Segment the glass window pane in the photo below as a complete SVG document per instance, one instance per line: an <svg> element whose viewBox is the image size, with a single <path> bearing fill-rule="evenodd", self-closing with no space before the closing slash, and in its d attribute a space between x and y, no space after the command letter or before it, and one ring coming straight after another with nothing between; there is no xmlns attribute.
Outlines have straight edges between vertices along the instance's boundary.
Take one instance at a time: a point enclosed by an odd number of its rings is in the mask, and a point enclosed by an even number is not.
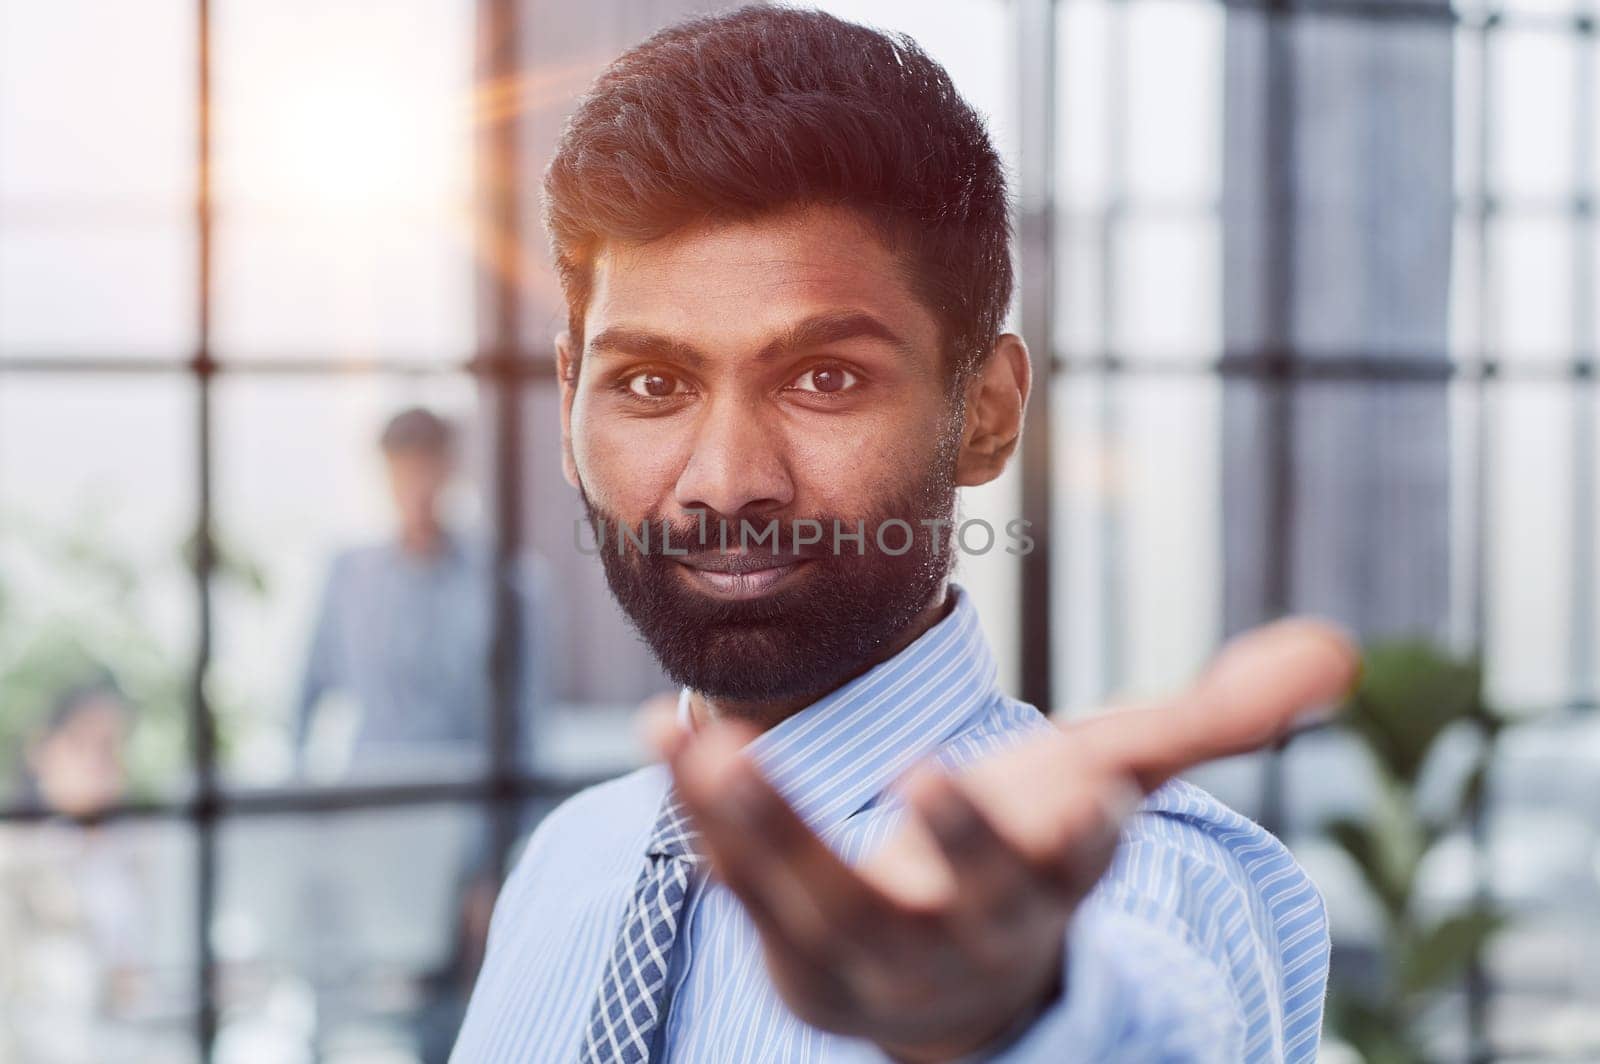
<svg viewBox="0 0 1600 1064"><path fill-rule="evenodd" d="M1492 1043L1506 1057L1585 1057L1600 1052L1600 1024L1595 1023L1593 1005L1597 991L1591 960L1600 946L1600 842L1591 813L1599 799L1597 761L1600 757L1600 724L1591 715L1561 715L1511 728L1500 739L1492 774L1493 806L1486 826L1493 897L1513 917L1488 950L1485 967L1497 990L1489 1012Z"/></svg>
<svg viewBox="0 0 1600 1064"><path fill-rule="evenodd" d="M1085 710L1112 696L1160 695L1187 677L1210 656L1220 636L1221 533L1219 502L1220 384L1211 380L1113 379L1070 375L1057 385L1057 423L1063 426L1057 450L1055 520L1057 645L1058 707Z"/></svg>
<svg viewBox="0 0 1600 1064"><path fill-rule="evenodd" d="M1506 708L1528 711L1553 707L1568 696L1569 626L1571 593L1572 494L1554 487L1573 483L1571 395L1567 384L1507 381L1498 385L1490 415L1492 422L1488 508L1486 678L1491 699Z"/></svg>
<svg viewBox="0 0 1600 1064"><path fill-rule="evenodd" d="M1057 225L1056 261L1054 271L1057 291L1052 321L1061 355L1069 359L1092 359L1107 355L1109 338L1106 334L1104 291L1106 283L1104 230L1107 223L1103 214L1085 212L1060 216Z"/></svg>
<svg viewBox="0 0 1600 1064"><path fill-rule="evenodd" d="M488 537L482 505L486 453L475 385L465 377L288 376L223 378L216 389L216 520L224 564L218 575L213 692L228 772L242 783L282 779L298 767L317 777L459 773L482 764L491 605ZM451 426L457 445L453 459L384 458L378 441L394 414L419 404ZM442 528L445 533L402 544L407 513L416 527Z"/></svg>
<svg viewBox="0 0 1600 1064"><path fill-rule="evenodd" d="M1458 361L1476 360L1485 353L1486 304L1481 289L1484 248L1478 221L1469 215L1458 212L1453 228L1449 291L1449 351L1452 358Z"/></svg>
<svg viewBox="0 0 1600 1064"><path fill-rule="evenodd" d="M1008 58L1011 48L1012 19L1011 6L1006 0L948 0L934 5L917 0L808 0L805 6L818 8L842 18L893 32L907 33L946 70L963 98L987 120L1001 157L1014 163L1016 149L1013 114L1014 84Z"/></svg>
<svg viewBox="0 0 1600 1064"><path fill-rule="evenodd" d="M1105 620L1108 599L1104 560L1110 547L1108 529L1111 500L1121 478L1110 433L1111 388L1103 377L1085 373L1060 376L1055 384L1053 424L1059 427L1054 431L1052 522L1053 554L1052 577L1054 708L1068 712L1097 706L1114 688L1108 666L1113 626Z"/></svg>
<svg viewBox="0 0 1600 1064"><path fill-rule="evenodd" d="M1454 217L1453 38L1443 21L1416 19L1356 19L1333 16L1292 20L1294 83L1283 147L1292 156L1275 162L1267 157L1279 141L1265 125L1260 130L1261 165L1268 173L1256 181L1265 211L1251 205L1249 184L1230 190L1231 221L1246 225L1229 231L1230 255L1246 254L1251 238L1280 251L1286 262L1263 261L1258 265L1263 301L1284 300L1287 306L1260 308L1262 324L1285 321L1289 343L1308 357L1432 357L1443 350L1447 340L1451 225ZM1284 184L1287 232L1274 235L1273 183ZM1262 93L1278 91L1258 80Z"/></svg>
<svg viewBox="0 0 1600 1064"><path fill-rule="evenodd" d="M1110 196L1111 96L1113 20L1122 18L1123 11L1100 0L1076 0L1057 6L1056 25L1056 163L1058 202L1063 209L1078 211L1103 210Z"/></svg>
<svg viewBox="0 0 1600 1064"><path fill-rule="evenodd" d="M235 818L225 823L219 835L218 899L210 931L221 974L222 1008L215 1057L219 1064L254 1064L260 1060L437 1062L445 1059L459 1025L481 953L495 888L487 817L474 805L427 805L385 810Z"/></svg>
<svg viewBox="0 0 1600 1064"><path fill-rule="evenodd" d="M60 355L84 357L152 356L177 359L190 355L194 341L195 267L190 220L177 214L98 221L78 215L59 224L30 224L24 211L15 221L0 220L0 353L29 357Z"/></svg>
<svg viewBox="0 0 1600 1064"><path fill-rule="evenodd" d="M1122 612L1125 644L1120 687L1135 694L1160 695L1187 680L1207 660L1221 636L1220 578L1220 386L1216 381L1202 378L1191 380L1122 380L1117 431L1123 471L1119 546L1125 602Z"/></svg>
<svg viewBox="0 0 1600 1064"><path fill-rule="evenodd" d="M0 193L9 205L121 205L127 207L179 207L192 201L194 167L195 5L187 0L149 0L133 6L113 0L59 0L44 5L26 0L0 0Z"/></svg>
<svg viewBox="0 0 1600 1064"><path fill-rule="evenodd" d="M1224 6L1183 0L1148 0L1126 7L1127 74L1125 88L1126 193L1138 199L1203 208L1215 201L1221 191L1222 97Z"/></svg>
<svg viewBox="0 0 1600 1064"><path fill-rule="evenodd" d="M1485 107L1482 65L1485 53L1484 36L1475 27L1459 26L1454 33L1454 99L1453 104L1454 178L1458 193L1463 197L1476 198L1485 192L1481 153L1483 149L1483 122Z"/></svg>
<svg viewBox="0 0 1600 1064"><path fill-rule="evenodd" d="M193 222L195 89L194 4L176 0L130 5L103 0L69 0L47 4L0 1L0 353L42 357L53 355L188 355L194 343L195 302Z"/></svg>
<svg viewBox="0 0 1600 1064"><path fill-rule="evenodd" d="M1129 358L1162 358L1201 361L1221 355L1222 275L1219 219L1201 216L1192 218L1132 217L1116 230L1112 335L1112 350Z"/></svg>
<svg viewBox="0 0 1600 1064"><path fill-rule="evenodd" d="M1490 354L1510 360L1564 360L1573 357L1574 295L1574 227L1572 219L1563 215L1514 214L1497 218L1491 223L1488 248L1491 292Z"/></svg>
<svg viewBox="0 0 1600 1064"><path fill-rule="evenodd" d="M54 822L0 825L0 988L0 1060L23 1062L103 1062L107 1064L186 1064L200 1060L196 1045L195 860L191 830L174 824L121 822L95 828ZM70 772L68 748L59 746L48 755L55 771ZM80 740L63 733L51 741L72 745Z"/></svg>
<svg viewBox="0 0 1600 1064"><path fill-rule="evenodd" d="M1581 40L1569 33L1507 29L1497 31L1491 38L1491 94L1490 192L1509 201L1569 196L1574 192L1575 158L1576 54Z"/></svg>
<svg viewBox="0 0 1600 1064"><path fill-rule="evenodd" d="M266 4L237 0L217 5L214 45L217 203L216 349L227 355L314 357L348 359L459 359L471 349L473 332L473 6L456 0L413 0L382 5L314 0Z"/></svg>
<svg viewBox="0 0 1600 1064"><path fill-rule="evenodd" d="M1292 561L1288 608L1329 618L1370 639L1410 635L1444 638L1451 622L1450 525L1450 411L1448 386L1441 380L1343 381L1309 380L1292 388L1292 525L1288 532Z"/></svg>
<svg viewBox="0 0 1600 1064"><path fill-rule="evenodd" d="M180 376L40 375L0 376L0 774L12 773L27 740L55 706L77 688L110 686L128 711L127 785L140 796L168 792L187 776L186 720L195 631L195 593L185 554L195 515L195 407L192 383ZM0 795L10 794L12 782L0 776Z"/></svg>
<svg viewBox="0 0 1600 1064"><path fill-rule="evenodd" d="M352 363L403 361L462 362L473 353L471 256L465 237L430 221L413 218L331 219L274 218L258 212L245 212L218 225L214 346L220 357L328 359Z"/></svg>

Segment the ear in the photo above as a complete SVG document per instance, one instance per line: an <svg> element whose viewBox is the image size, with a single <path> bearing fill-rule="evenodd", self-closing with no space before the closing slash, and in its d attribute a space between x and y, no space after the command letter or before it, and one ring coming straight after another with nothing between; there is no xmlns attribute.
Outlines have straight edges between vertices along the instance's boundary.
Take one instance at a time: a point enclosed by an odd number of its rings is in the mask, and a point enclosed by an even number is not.
<svg viewBox="0 0 1600 1064"><path fill-rule="evenodd" d="M571 414L576 388L579 362L578 354L574 349L570 332L564 330L555 337L555 355L557 375L561 390L561 441L563 473L569 484L577 489L579 482L572 445L571 428Z"/></svg>
<svg viewBox="0 0 1600 1064"><path fill-rule="evenodd" d="M1019 336L1007 332L999 337L993 350L966 387L962 441L956 468L957 486L975 486L991 481L1000 475L1018 445L1031 386L1031 364L1027 348Z"/></svg>

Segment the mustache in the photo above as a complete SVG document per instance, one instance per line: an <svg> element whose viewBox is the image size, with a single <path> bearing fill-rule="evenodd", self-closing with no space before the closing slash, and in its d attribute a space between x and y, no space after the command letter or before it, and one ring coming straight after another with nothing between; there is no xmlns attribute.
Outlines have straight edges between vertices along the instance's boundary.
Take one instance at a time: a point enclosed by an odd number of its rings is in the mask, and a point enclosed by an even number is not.
<svg viewBox="0 0 1600 1064"><path fill-rule="evenodd" d="M658 514L630 524L595 510L588 516L598 544L620 551L667 557L725 571L752 571L809 558L822 558L838 553L834 548L840 541L870 543L872 524L868 518L846 518L834 515L770 515L735 517L705 511L675 518Z"/></svg>

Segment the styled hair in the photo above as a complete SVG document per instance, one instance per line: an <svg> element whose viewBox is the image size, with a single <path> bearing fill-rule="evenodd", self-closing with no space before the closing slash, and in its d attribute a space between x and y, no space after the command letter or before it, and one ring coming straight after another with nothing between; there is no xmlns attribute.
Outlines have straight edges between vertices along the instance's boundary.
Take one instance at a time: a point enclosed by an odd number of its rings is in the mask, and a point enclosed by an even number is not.
<svg viewBox="0 0 1600 1064"><path fill-rule="evenodd" d="M1011 231L1004 169L981 118L958 94L945 70L906 35L884 33L816 11L760 6L693 20L665 29L616 59L601 73L566 124L545 177L545 221L568 308L569 330L579 351L595 255L606 241L646 242L703 221L742 221L806 206L840 206L859 212L904 264L912 290L940 321L947 368L958 381L982 362L1002 328L1012 292Z"/></svg>
<svg viewBox="0 0 1600 1064"><path fill-rule="evenodd" d="M423 407L412 407L400 411L391 417L383 429L379 440L380 448L385 454L412 453L424 453L441 457L449 456L453 447L454 433L449 423L438 415Z"/></svg>

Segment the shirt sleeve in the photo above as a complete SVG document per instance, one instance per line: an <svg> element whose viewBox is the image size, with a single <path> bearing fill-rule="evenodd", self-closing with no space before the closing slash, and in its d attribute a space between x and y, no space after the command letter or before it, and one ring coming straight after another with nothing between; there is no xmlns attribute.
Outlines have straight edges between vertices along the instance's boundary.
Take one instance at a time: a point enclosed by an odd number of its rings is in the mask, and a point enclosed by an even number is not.
<svg viewBox="0 0 1600 1064"><path fill-rule="evenodd" d="M1067 933L1062 992L1014 1041L981 1057L997 1064L1059 1064L1066 1061L1161 1061L1227 1064L1266 1062L1304 1064L1315 1059L1319 1040L1329 951L1325 911L1319 892L1286 849L1268 833L1191 786L1171 785L1130 825L1113 866L1076 915Z"/></svg>

